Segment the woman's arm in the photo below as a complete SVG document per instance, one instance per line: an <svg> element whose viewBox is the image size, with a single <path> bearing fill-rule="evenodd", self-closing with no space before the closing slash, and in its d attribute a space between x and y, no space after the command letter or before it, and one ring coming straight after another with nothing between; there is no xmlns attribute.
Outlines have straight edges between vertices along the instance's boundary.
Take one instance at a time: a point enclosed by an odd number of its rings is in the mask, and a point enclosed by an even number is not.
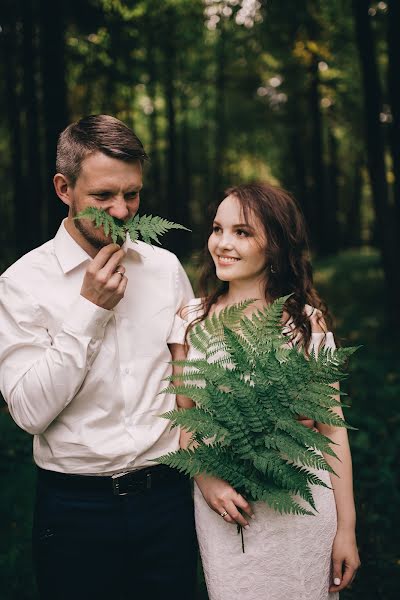
<svg viewBox="0 0 400 600"><path fill-rule="evenodd" d="M194 477L194 478L207 503L214 511L220 515L226 513L224 520L230 523L237 523L244 527L248 527L249 523L238 509L240 509L252 517L253 512L247 501L238 493L234 489L230 484L223 480L216 477L204 474L200 474ZM173 361L186 359L186 351L184 346L179 344L170 344L170 349ZM181 427L180 442L180 448L187 448L193 445L192 434ZM179 408L186 409L194 407L193 401L189 398L181 395L177 395L176 400ZM174 385L179 385L182 372L182 367L173 364L173 381Z"/></svg>
<svg viewBox="0 0 400 600"><path fill-rule="evenodd" d="M330 592L338 592L345 588L351 583L360 564L355 532L356 518L353 490L352 461L347 432L344 427L335 427L320 423L316 423L318 431L329 438L336 444L334 448L337 458L325 454L324 458L336 473L331 475L331 481L335 499L337 514L337 530L333 545L332 553L333 571ZM324 331L324 323L312 323L312 333ZM332 410L343 419L342 407L338 406ZM339 390L339 383L332 386ZM335 396L335 399L340 400L340 396Z"/></svg>
<svg viewBox="0 0 400 600"><path fill-rule="evenodd" d="M333 584L330 588L330 592L342 590L351 583L360 564L355 532L356 518L353 491L352 462L347 432L346 428L337 428L318 423L317 427L320 432L331 439L336 445L334 449L338 459L326 454L325 459L337 475L331 474L331 480L335 499L337 514L337 531L333 545L332 555L333 567ZM335 411L342 417L341 407L337 407Z"/></svg>

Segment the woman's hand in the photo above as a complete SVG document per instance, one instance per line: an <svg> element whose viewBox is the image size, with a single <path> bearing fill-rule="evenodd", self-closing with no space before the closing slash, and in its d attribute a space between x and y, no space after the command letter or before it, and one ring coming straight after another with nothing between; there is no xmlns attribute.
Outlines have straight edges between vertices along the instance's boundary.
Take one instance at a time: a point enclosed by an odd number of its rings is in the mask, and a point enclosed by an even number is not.
<svg viewBox="0 0 400 600"><path fill-rule="evenodd" d="M308 428L316 430L315 429L316 424L314 420L302 415L298 415L296 418L297 421L301 424Z"/></svg>
<svg viewBox="0 0 400 600"><path fill-rule="evenodd" d="M332 573L332 583L328 592L338 592L344 589L351 584L361 563L360 562L354 531L351 532L338 530L333 543L332 554L332 562L333 566Z"/></svg>
<svg viewBox="0 0 400 600"><path fill-rule="evenodd" d="M223 518L226 522L238 524L245 528L249 527L249 523L239 510L243 511L252 518L254 513L248 502L244 499L242 495L236 492L233 487L223 480L213 476L203 475L197 475L195 480L202 493L204 498L211 509L221 516L226 513Z"/></svg>

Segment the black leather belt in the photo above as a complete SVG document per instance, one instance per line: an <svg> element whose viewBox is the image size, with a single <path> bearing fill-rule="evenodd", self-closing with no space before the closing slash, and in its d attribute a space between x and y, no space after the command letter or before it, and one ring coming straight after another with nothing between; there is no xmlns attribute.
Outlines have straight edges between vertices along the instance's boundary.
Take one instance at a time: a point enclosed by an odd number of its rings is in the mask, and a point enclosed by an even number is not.
<svg viewBox="0 0 400 600"><path fill-rule="evenodd" d="M168 484L169 482L186 479L186 477L177 471L165 465L156 465L151 467L128 472L118 473L112 476L92 476L62 473L43 469L38 466L38 481L64 490L85 491L108 491L115 495L122 495L138 493L155 487L159 487Z"/></svg>

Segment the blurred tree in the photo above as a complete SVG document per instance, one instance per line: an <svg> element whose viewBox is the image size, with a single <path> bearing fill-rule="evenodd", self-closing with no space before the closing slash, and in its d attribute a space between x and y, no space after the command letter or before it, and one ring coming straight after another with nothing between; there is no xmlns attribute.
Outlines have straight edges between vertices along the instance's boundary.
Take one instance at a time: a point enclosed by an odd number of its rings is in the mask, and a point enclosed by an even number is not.
<svg viewBox="0 0 400 600"><path fill-rule="evenodd" d="M180 209L179 204L181 200L177 188L178 179L177 174L176 148L177 136L176 113L176 80L177 74L176 65L177 43L177 13L172 4L165 7L163 22L162 37L162 55L163 59L162 72L163 73L162 80L165 100L167 125L166 130L166 187L165 208L171 220L175 221L179 220Z"/></svg>
<svg viewBox="0 0 400 600"><path fill-rule="evenodd" d="M13 232L12 248L18 254L18 241L28 234L29 222L23 200L24 185L21 175L23 160L21 117L21 59L20 55L21 49L21 23L18 3L8 1L5 5L2 17L1 48L3 59L2 63L4 71L4 83L5 91L9 144L9 170L12 189L11 200L11 206L3 207L5 221L13 225L9 229Z"/></svg>
<svg viewBox="0 0 400 600"><path fill-rule="evenodd" d="M55 170L55 161L57 140L60 133L69 123L67 90L66 83L66 46L65 42L66 26L66 4L65 0L56 3L51 0L40 0L41 36L41 56L43 107L43 116L45 159L45 183L47 206L47 221L46 225L47 237L53 237L58 229L61 220L66 217L67 211L65 205L56 197L52 181Z"/></svg>
<svg viewBox="0 0 400 600"><path fill-rule="evenodd" d="M218 30L215 51L216 55L215 60L216 67L215 72L215 104L214 127L215 134L214 141L214 154L212 176L212 197L216 199L221 198L223 192L224 184L223 174L224 172L224 155L226 151L227 136L226 109L226 80L228 68L227 60L226 41L227 34L225 22L223 19Z"/></svg>
<svg viewBox="0 0 400 600"><path fill-rule="evenodd" d="M23 204L21 208L25 214L27 225L25 233L21 238L19 246L21 252L26 252L44 241L44 233L42 229L43 215L42 159L41 150L41 139L39 123L38 90L38 54L37 50L38 32L38 17L34 0L23 0L22 5L23 64L23 83L22 104L25 127L26 147L26 158L23 177L24 187L22 200Z"/></svg>
<svg viewBox="0 0 400 600"><path fill-rule="evenodd" d="M153 5L148 4L144 21L144 26L146 50L146 68L148 76L147 89L150 103L149 110L149 148L148 152L151 159L149 189L149 205L152 211L157 214L162 210L163 198L163 193L160 150L158 113L157 98L157 83L159 80L159 66L157 41L159 33L159 21L156 22Z"/></svg>
<svg viewBox="0 0 400 600"><path fill-rule="evenodd" d="M389 200L389 193L386 175L385 156L385 146L380 117L383 106L382 92L376 59L374 38L372 32L369 14L370 0L354 0L353 5L355 21L357 43L359 51L364 90L364 100L367 164L372 191L377 225L376 231L377 239L382 255L382 261L386 284L386 302L388 310L389 324L398 328L398 299L400 295L400 271L398 267L399 245L396 239L393 212Z"/></svg>
<svg viewBox="0 0 400 600"><path fill-rule="evenodd" d="M400 228L400 76L400 38L399 34L400 22L400 2L397 0L389 0L388 5L387 37L388 47L388 89L392 121L390 135L391 148L394 178L394 193L396 217L396 224L397 232Z"/></svg>

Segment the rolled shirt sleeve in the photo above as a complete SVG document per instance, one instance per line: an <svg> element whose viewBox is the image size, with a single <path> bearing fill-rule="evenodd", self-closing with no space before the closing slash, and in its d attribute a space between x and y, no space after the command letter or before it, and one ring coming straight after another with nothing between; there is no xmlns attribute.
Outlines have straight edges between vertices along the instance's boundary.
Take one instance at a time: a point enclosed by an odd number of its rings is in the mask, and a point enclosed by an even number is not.
<svg viewBox="0 0 400 600"><path fill-rule="evenodd" d="M113 313L95 305L81 296L71 305L67 318L53 339L47 331L42 310L33 297L8 277L0 277L0 388L14 420L23 429L33 434L42 433L71 401L81 386L89 369L99 351L105 328Z"/></svg>
<svg viewBox="0 0 400 600"><path fill-rule="evenodd" d="M188 305L194 296L191 284L188 277L178 259L176 259L175 288L176 305L175 309L176 313L168 336L167 343L170 344L174 343L183 344L184 342L187 323L181 316L182 309Z"/></svg>

